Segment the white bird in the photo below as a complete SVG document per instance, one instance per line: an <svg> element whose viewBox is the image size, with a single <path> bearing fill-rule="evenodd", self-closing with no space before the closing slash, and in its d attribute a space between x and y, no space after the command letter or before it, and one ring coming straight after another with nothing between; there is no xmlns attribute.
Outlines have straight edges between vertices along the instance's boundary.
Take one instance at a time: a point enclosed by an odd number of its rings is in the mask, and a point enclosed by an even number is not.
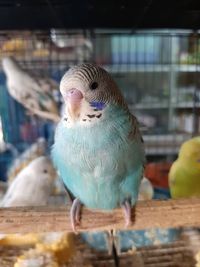
<svg viewBox="0 0 200 267"><path fill-rule="evenodd" d="M151 200L153 197L154 192L153 187L150 181L145 177L143 177L143 178L140 185L139 194L139 200Z"/></svg>
<svg viewBox="0 0 200 267"><path fill-rule="evenodd" d="M2 207L19 206L35 206L46 205L49 197L52 191L52 190L56 176L56 172L49 158L45 156L41 156L34 160L25 168L20 172L11 184L8 189L5 195L1 204Z"/></svg>
<svg viewBox="0 0 200 267"><path fill-rule="evenodd" d="M35 143L34 143L25 150L22 154L18 155L16 155L15 159L9 169L7 173L8 180L9 184L16 178L18 173L24 168L33 160L41 156L45 155L46 150L47 146L46 140L42 137L39 137L36 141Z"/></svg>
<svg viewBox="0 0 200 267"><path fill-rule="evenodd" d="M12 57L6 57L2 59L2 66L7 78L7 84L8 90L11 96L17 101L34 114L35 114L43 118L52 120L58 122L60 118L59 115L59 111L56 103L53 96L54 93L52 88L55 89L56 83L50 79L46 79L42 77L37 77L27 71L23 70L16 60Z"/></svg>
<svg viewBox="0 0 200 267"><path fill-rule="evenodd" d="M0 119L0 154L6 152L4 151L9 150L15 158L18 154L18 152L16 148L10 143L6 143L4 140L3 133L3 129L1 120L1 116Z"/></svg>
<svg viewBox="0 0 200 267"><path fill-rule="evenodd" d="M0 153L3 153L6 149L6 143L4 142L3 135L2 125L1 120L1 116L0 118Z"/></svg>

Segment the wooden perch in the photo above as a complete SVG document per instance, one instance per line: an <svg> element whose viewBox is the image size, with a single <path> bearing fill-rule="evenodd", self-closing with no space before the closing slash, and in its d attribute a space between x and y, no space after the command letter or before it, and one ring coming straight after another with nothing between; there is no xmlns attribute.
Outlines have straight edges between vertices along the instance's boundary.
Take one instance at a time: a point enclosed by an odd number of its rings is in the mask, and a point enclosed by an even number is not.
<svg viewBox="0 0 200 267"><path fill-rule="evenodd" d="M153 228L186 227L191 226L196 227L200 227L200 199L180 199L182 200L152 201L144 201L138 203L132 215L133 223L129 228L135 230ZM66 206L22 207L0 208L0 233L16 233L39 232L62 231L71 231L70 218L69 220L70 205ZM125 229L123 213L121 209L117 209L113 211L109 212L93 210L90 210L83 207L81 225L78 229L79 231L83 231L117 229Z"/></svg>

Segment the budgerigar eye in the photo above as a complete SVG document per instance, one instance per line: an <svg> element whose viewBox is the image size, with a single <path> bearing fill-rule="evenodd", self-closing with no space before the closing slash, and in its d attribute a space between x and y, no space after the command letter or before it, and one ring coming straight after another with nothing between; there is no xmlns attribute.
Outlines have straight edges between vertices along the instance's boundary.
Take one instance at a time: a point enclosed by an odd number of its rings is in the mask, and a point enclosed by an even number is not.
<svg viewBox="0 0 200 267"><path fill-rule="evenodd" d="M47 173L49 172L45 169L44 168L43 173Z"/></svg>
<svg viewBox="0 0 200 267"><path fill-rule="evenodd" d="M91 91L92 90L94 90L98 87L98 83L97 82L93 82L90 86Z"/></svg>

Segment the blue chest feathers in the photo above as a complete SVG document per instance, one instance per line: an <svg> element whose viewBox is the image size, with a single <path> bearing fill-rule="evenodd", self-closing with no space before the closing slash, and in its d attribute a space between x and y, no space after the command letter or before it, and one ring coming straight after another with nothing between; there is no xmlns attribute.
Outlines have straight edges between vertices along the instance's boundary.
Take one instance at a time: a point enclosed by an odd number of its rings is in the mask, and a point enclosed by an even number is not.
<svg viewBox="0 0 200 267"><path fill-rule="evenodd" d="M57 127L55 142L52 152L53 160L65 184L74 196L80 199L83 204L90 208L111 209L118 207L125 199L130 199L133 205L137 198L138 190L143 170L144 154L142 145L139 137L129 139L129 134L132 130L132 125L128 114L122 110L111 110L106 111L102 119L96 123L86 126L76 123L72 127L68 127L63 119Z"/></svg>

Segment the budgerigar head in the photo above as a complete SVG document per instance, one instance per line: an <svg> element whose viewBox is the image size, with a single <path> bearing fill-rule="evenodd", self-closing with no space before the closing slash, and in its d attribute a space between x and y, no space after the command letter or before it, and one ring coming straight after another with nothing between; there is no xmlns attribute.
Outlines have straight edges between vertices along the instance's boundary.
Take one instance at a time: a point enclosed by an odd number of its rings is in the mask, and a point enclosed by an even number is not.
<svg viewBox="0 0 200 267"><path fill-rule="evenodd" d="M183 143L180 149L177 161L182 164L182 166L190 172L199 172L200 174L200 137L195 137Z"/></svg>
<svg viewBox="0 0 200 267"><path fill-rule="evenodd" d="M195 137L183 143L180 149L178 158L173 164L170 170L169 175L169 181L170 191L173 198L185 197L200 196L200 141L200 137Z"/></svg>
<svg viewBox="0 0 200 267"><path fill-rule="evenodd" d="M44 156L41 156L35 159L27 166L26 171L31 174L33 175L37 175L38 179L42 181L46 180L52 183L57 176L56 172L51 161L48 157Z"/></svg>
<svg viewBox="0 0 200 267"><path fill-rule="evenodd" d="M183 161L192 162L196 164L199 168L200 170L200 137L195 137L183 143L180 149L179 154L179 159Z"/></svg>
<svg viewBox="0 0 200 267"><path fill-rule="evenodd" d="M88 116L89 119L100 118L104 109L109 105L120 105L126 109L126 105L123 98L121 93L116 84L108 72L101 68L93 64L88 63L75 66L68 70L61 80L60 86L60 90L64 100L66 104L66 112L69 118L73 120L86 120L85 116L89 115Z"/></svg>

